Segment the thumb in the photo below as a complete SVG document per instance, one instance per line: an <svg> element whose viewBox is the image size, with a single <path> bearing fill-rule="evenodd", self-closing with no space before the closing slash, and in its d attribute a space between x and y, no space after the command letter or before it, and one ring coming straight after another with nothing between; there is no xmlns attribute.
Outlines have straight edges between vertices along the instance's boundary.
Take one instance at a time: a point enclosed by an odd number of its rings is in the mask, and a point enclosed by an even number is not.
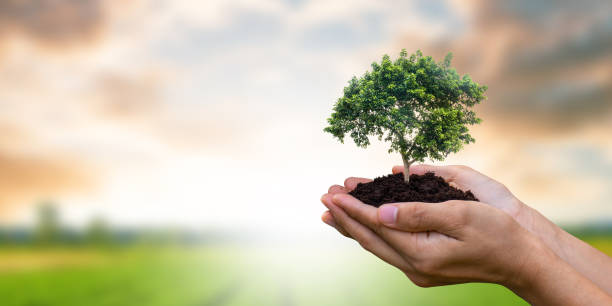
<svg viewBox="0 0 612 306"><path fill-rule="evenodd" d="M456 177L459 174L463 171L465 171L469 168L461 166L439 166L424 164L413 164L409 169L409 174L413 174L422 175L428 172L433 172L434 174L443 178L447 181L453 181ZM405 171L404 166L395 166L391 169L393 174L403 173Z"/></svg>
<svg viewBox="0 0 612 306"><path fill-rule="evenodd" d="M455 232L460 229L465 224L467 212L470 204L466 201L450 201L441 203L428 203L416 202L385 204L378 209L378 219L384 226L407 232L414 232L435 231L446 234L450 234Z"/></svg>

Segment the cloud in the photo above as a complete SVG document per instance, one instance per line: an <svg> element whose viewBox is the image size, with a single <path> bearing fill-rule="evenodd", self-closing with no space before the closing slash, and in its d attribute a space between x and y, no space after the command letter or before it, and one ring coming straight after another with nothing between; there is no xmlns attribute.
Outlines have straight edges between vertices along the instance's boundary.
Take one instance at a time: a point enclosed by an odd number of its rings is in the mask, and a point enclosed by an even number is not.
<svg viewBox="0 0 612 306"><path fill-rule="evenodd" d="M3 123L0 126L0 191L0 220L10 220L14 215L16 207L29 207L42 200L51 199L68 194L83 192L95 186L96 175L93 174L93 167L77 159L71 159L66 155L56 155L47 153L30 154L21 150L27 141L29 146L35 139L21 128Z"/></svg>
<svg viewBox="0 0 612 306"><path fill-rule="evenodd" d="M278 173L280 186L293 171L303 180L322 185L320 171L341 177L357 167L377 174L395 158L386 154L385 145L359 152L349 145L339 146L321 131L330 108L352 75L361 73L384 52L396 56L401 48L419 49L441 60L446 52L453 51L458 70L489 86L489 99L478 109L485 122L474 130L478 142L457 156L456 162L474 165L508 184L530 199L542 199L557 186L570 186L575 179L567 175L570 170L558 168L561 163L584 164L583 157L565 156L561 162L530 170L563 150L553 144L568 138L578 147L599 150L612 160L612 145L606 132L611 128L610 89L612 84L609 13L605 2L499 1L330 1L322 0L300 1L214 0L201 2L185 1L83 1L71 0L7 1L0 3L0 51L13 51L0 62L0 153L6 169L12 164L21 187L12 186L7 178L0 185L20 191L2 201L16 205L42 195L100 188L100 195L82 201L98 201L103 205L129 206L147 196L141 207L166 206L178 216L187 208L191 219L206 218L211 204L194 203L194 199L204 199L202 192L220 191L218 175L256 177L262 173ZM610 182L590 169L576 180ZM251 201L270 202L266 194L269 186L253 183L261 197ZM527 149L535 142L547 147L537 154ZM162 180L158 188L152 188L145 178ZM204 161L198 169L187 156ZM592 195L601 196L599 187L593 184Z"/></svg>
<svg viewBox="0 0 612 306"><path fill-rule="evenodd" d="M42 47L61 48L93 42L102 34L106 24L106 13L103 2L99 0L89 0L85 1L75 0L24 0L9 0L0 2L0 41L18 37L32 42Z"/></svg>
<svg viewBox="0 0 612 306"><path fill-rule="evenodd" d="M149 72L131 76L115 73L107 73L97 76L92 82L92 90L96 93L89 93L93 98L92 106L94 114L103 117L109 117L109 119L136 121L145 118L152 120L151 116L157 116L162 112L161 97L160 97L163 86L163 75L153 72Z"/></svg>
<svg viewBox="0 0 612 306"><path fill-rule="evenodd" d="M91 179L90 175L82 168L76 167L77 165L69 161L59 161L53 158L41 159L36 157L30 158L19 156L10 156L2 154L0 157L0 183L3 191L0 197L0 214L6 214L15 204L19 203L27 205L36 204L35 201L50 198L68 192L73 192L86 187L90 187Z"/></svg>
<svg viewBox="0 0 612 306"><path fill-rule="evenodd" d="M465 2L454 2L456 7L463 6L464 16L469 29L440 44L430 43L428 48L434 49L435 55L452 50L455 54L456 64L461 71L469 72L480 82L489 85L488 99L483 107L486 113L497 120L522 117L521 124L538 125L550 125L559 131L580 126L592 120L600 120L612 111L612 55L612 4L608 1L539 1L473 1L465 8Z"/></svg>

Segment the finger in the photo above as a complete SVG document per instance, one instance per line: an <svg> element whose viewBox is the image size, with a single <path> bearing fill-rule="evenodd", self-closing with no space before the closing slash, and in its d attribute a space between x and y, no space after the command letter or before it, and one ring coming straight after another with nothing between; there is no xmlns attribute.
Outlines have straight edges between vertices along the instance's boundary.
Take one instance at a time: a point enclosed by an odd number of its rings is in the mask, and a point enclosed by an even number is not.
<svg viewBox="0 0 612 306"><path fill-rule="evenodd" d="M404 173L405 168L403 167L405 166L397 165L392 168L392 173L395 174ZM415 173L415 170L419 170L417 166L421 166L419 165L411 165L409 169L409 174L422 174L426 172L420 173Z"/></svg>
<svg viewBox="0 0 612 306"><path fill-rule="evenodd" d="M332 194L341 193L347 193L350 191L348 190L344 186L338 185L337 184L332 186L328 189L328 193Z"/></svg>
<svg viewBox="0 0 612 306"><path fill-rule="evenodd" d="M428 172L433 172L434 174L443 178L448 182L453 180L461 170L459 166L438 166L423 164L416 165L412 165L409 169L409 174L413 174L422 175ZM392 170L392 174L404 173L404 166L394 166Z"/></svg>
<svg viewBox="0 0 612 306"><path fill-rule="evenodd" d="M328 193L332 194L341 193L348 193L349 191L343 186L338 185L334 185L330 187L329 186Z"/></svg>
<svg viewBox="0 0 612 306"><path fill-rule="evenodd" d="M422 258L425 253L432 254L442 249L446 249L453 243L457 243L464 238L462 231L462 222L460 217L454 217L458 214L454 212L449 213L449 209L445 209L437 203L397 203L384 205L378 208L378 218L381 225L381 237L390 245L396 249L403 250L404 258L410 262Z"/></svg>
<svg viewBox="0 0 612 306"><path fill-rule="evenodd" d="M337 194L332 197L333 203L338 206L352 218L372 231L378 234L389 246L395 250L410 262L414 258L419 256L423 248L425 239L416 237L428 231L437 231L433 227L430 229L426 226L416 227L412 227L406 230L402 222L397 222L399 214L396 207L399 204L383 205L390 206L396 210L392 215L393 219L389 227L381 221L380 209L365 204L349 195L343 194ZM453 232L449 230L446 232L453 233L447 238L455 240ZM447 234L435 232L439 235L445 235ZM427 203L419 203L417 204L431 205ZM387 216L383 215L385 218L389 219Z"/></svg>
<svg viewBox="0 0 612 306"><path fill-rule="evenodd" d="M337 223L349 233L363 248L372 253L386 262L404 271L408 271L409 267L400 254L399 254L381 238L368 228L350 217L340 208L331 202L329 205L330 211Z"/></svg>
<svg viewBox="0 0 612 306"><path fill-rule="evenodd" d="M451 186L465 191L470 190L473 192L478 192L480 186L487 182L493 181L490 178L469 167L460 165L438 166L422 164L420 165L412 165L409 170L411 175L413 174L422 175L428 172L432 172L436 175L441 177ZM403 166L396 166L392 169L394 174L401 173L404 171Z"/></svg>
<svg viewBox="0 0 612 306"><path fill-rule="evenodd" d="M373 206L364 204L364 203L350 195L346 194L337 194L332 197L333 203L343 209L350 217L374 231L376 231L380 228L377 213L377 208Z"/></svg>
<svg viewBox="0 0 612 306"><path fill-rule="evenodd" d="M338 230L341 234L347 237L352 238L350 234L340 225L337 223L330 211L330 218L334 224L335 225L331 225ZM321 201L328 209L330 208L330 204L332 204L332 198L333 194L327 193L329 194L324 194L321 199ZM323 220L326 224L325 220ZM332 224L327 223L330 225Z"/></svg>
<svg viewBox="0 0 612 306"><path fill-rule="evenodd" d="M372 181L371 179L365 178L353 177L349 177L344 181L344 185L347 190L350 191L351 191L356 188L359 183L367 183Z"/></svg>
<svg viewBox="0 0 612 306"><path fill-rule="evenodd" d="M378 208L378 219L380 223L387 227L408 232L414 232L435 231L452 237L457 238L459 232L467 221L467 215L469 211L469 206L474 204L468 201L449 201L441 203L424 203L418 202L385 204Z"/></svg>
<svg viewBox="0 0 612 306"><path fill-rule="evenodd" d="M509 209L508 206L500 205L496 205L501 198L508 200L512 203L515 198L509 190L504 185L481 173L469 167L461 165L440 166L424 165L416 165L410 168L410 173L423 174L427 172L432 172L436 175L442 177L450 185L464 191L471 191L480 201L489 203L501 209Z"/></svg>
<svg viewBox="0 0 612 306"><path fill-rule="evenodd" d="M404 167L402 166L394 166L392 169L392 173L395 174L403 173L404 171Z"/></svg>
<svg viewBox="0 0 612 306"><path fill-rule="evenodd" d="M378 209L372 206L363 203L357 199L349 195L343 194L338 194L333 196L333 203L337 205L351 217L356 221L365 226L370 230L378 234L392 249L396 250L397 253L409 257L403 257L409 259L414 257L415 251L416 248L407 242L411 241L408 236L412 234L382 225L378 216Z"/></svg>
<svg viewBox="0 0 612 306"><path fill-rule="evenodd" d="M352 238L349 234L336 223L330 211L325 211L321 217L322 221L328 225L334 228L343 235L349 238Z"/></svg>

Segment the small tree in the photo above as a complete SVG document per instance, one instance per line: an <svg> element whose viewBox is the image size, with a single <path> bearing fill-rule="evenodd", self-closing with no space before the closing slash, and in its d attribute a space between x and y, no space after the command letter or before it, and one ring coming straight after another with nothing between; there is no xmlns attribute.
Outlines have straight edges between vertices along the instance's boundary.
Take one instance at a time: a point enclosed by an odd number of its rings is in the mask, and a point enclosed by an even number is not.
<svg viewBox="0 0 612 306"><path fill-rule="evenodd" d="M91 220L86 229L85 234L85 239L87 243L100 246L101 245L106 245L110 244L112 239L112 235L110 227L105 219L101 217L96 217Z"/></svg>
<svg viewBox="0 0 612 306"><path fill-rule="evenodd" d="M59 242L61 237L61 226L59 220L59 215L56 206L53 202L43 202L38 208L38 218L35 233L35 237L36 241L40 244L47 245L53 244Z"/></svg>
<svg viewBox="0 0 612 306"><path fill-rule="evenodd" d="M452 152L457 152L466 144L476 141L470 135L467 126L480 123L481 119L477 118L471 108L482 101L487 88L476 83L467 74L462 77L450 66L452 56L451 52L446 56L443 62L437 63L429 56L423 56L420 50L408 57L405 48L394 62L385 54L380 63L372 63L372 69L359 78L353 77L344 89L344 94L335 104L332 115L328 120L329 126L323 130L329 132L343 143L345 134L349 133L357 146L365 148L370 144L369 136L374 136L391 143L389 153L398 152L402 157L404 168L404 181L409 182L408 170L411 164L417 161L423 162L427 158L434 160L442 160Z"/></svg>

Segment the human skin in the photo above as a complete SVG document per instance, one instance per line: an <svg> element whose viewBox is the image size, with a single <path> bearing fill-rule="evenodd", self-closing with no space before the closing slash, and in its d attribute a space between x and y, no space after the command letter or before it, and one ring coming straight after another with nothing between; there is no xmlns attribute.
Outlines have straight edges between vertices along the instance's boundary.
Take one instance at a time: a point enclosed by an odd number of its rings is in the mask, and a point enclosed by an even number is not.
<svg viewBox="0 0 612 306"><path fill-rule="evenodd" d="M471 169L461 166L439 167L420 165L411 167L410 172L420 174L431 171L443 177L451 184L459 188L472 191L481 202L452 201L440 204L404 203L383 206L379 209L366 205L346 194L360 182L369 181L361 178L348 178L343 186L333 185L321 201L331 210L323 215L323 221L337 228L341 233L357 240L368 250L401 270L419 286L432 286L477 281L497 283L506 286L530 302L536 304L583 304L587 301L610 303L610 296L604 292L612 282L603 270L610 264L610 258L563 231L541 215L518 200L501 184ZM398 207L397 220L393 223L383 222L385 214L391 206ZM395 167L394 172L399 173L403 167ZM432 223L419 224L430 219ZM602 263L594 268L589 266Z"/></svg>

